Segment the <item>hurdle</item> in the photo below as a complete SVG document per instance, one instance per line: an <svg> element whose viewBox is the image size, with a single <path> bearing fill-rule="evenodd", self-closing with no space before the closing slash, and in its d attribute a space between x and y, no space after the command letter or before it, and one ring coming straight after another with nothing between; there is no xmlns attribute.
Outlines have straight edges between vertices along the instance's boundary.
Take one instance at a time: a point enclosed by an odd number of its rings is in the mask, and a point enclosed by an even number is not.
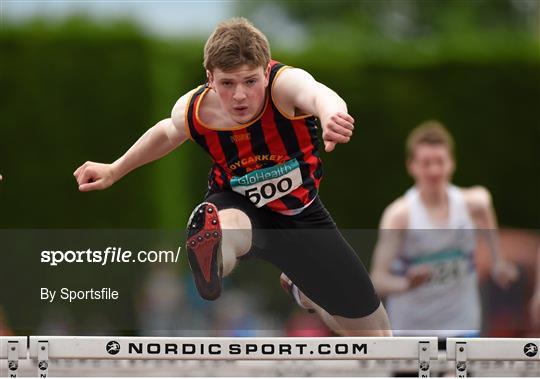
<svg viewBox="0 0 540 379"><path fill-rule="evenodd" d="M49 336L31 336L29 356L37 361L37 373L39 377L48 377L51 359L141 360L218 360L222 361L267 360L418 360L418 377L430 377L430 361L438 359L437 337L344 337L308 338L270 337L266 338L252 337L186 337L123 337Z"/></svg>
<svg viewBox="0 0 540 379"><path fill-rule="evenodd" d="M8 377L17 377L18 373L19 365L19 360L27 358L28 351L27 346L28 337L22 337L0 336L0 359L7 359ZM1 369L0 372L1 375Z"/></svg>
<svg viewBox="0 0 540 379"><path fill-rule="evenodd" d="M455 371L456 377L467 377L468 368L469 362L480 361L540 361L540 355L538 351L540 344L540 338L525 339L519 338L447 338L447 361L455 361Z"/></svg>

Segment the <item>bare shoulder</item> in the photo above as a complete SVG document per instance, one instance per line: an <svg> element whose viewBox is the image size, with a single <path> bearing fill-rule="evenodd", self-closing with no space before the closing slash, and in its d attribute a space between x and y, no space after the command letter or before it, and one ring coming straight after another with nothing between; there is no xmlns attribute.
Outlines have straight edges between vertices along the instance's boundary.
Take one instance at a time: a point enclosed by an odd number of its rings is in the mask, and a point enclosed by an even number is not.
<svg viewBox="0 0 540 379"><path fill-rule="evenodd" d="M467 188L460 188L461 191L464 197L465 202L470 211L474 213L488 209L492 203L492 199L491 194L487 188L482 186L474 186Z"/></svg>
<svg viewBox="0 0 540 379"><path fill-rule="evenodd" d="M291 116L311 114L313 111L309 105L309 99L317 90L319 83L306 71L302 69L286 66L279 71L272 85L272 98L276 106L287 115Z"/></svg>
<svg viewBox="0 0 540 379"><path fill-rule="evenodd" d="M316 83L316 82L312 75L303 69L287 66L285 66L279 70L272 84L272 94L275 99L291 99L299 93L307 89Z"/></svg>
<svg viewBox="0 0 540 379"><path fill-rule="evenodd" d="M276 78L274 80L273 89L278 91L299 85L303 85L307 82L314 82L315 80L311 74L306 71L302 69L288 66L284 66L277 74Z"/></svg>
<svg viewBox="0 0 540 379"><path fill-rule="evenodd" d="M195 88L190 91L179 98L175 104L171 112L171 117L174 124L176 128L181 129L185 128L185 118L187 106L192 96L198 88Z"/></svg>
<svg viewBox="0 0 540 379"><path fill-rule="evenodd" d="M385 209L382 216L380 224L380 229L407 229L408 225L409 207L405 197L402 196L394 201L389 205Z"/></svg>

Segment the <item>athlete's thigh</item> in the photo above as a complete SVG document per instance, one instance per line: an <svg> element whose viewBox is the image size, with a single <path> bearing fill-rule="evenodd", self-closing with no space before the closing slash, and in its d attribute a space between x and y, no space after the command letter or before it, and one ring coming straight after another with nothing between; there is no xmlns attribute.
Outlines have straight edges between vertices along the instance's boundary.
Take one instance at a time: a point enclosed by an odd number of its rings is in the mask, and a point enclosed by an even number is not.
<svg viewBox="0 0 540 379"><path fill-rule="evenodd" d="M221 191L217 192L211 192L206 194L204 201L212 203L220 210L235 209L239 210L246 214L250 219L254 217L256 213L256 209L250 201L241 195L231 191Z"/></svg>
<svg viewBox="0 0 540 379"><path fill-rule="evenodd" d="M353 249L347 242L336 228L325 228L323 229L291 229L286 231L283 238L276 242L271 251L265 252L263 258L271 262L283 271L304 294L330 314L350 318L364 317L371 314L379 307L380 303L365 267Z"/></svg>

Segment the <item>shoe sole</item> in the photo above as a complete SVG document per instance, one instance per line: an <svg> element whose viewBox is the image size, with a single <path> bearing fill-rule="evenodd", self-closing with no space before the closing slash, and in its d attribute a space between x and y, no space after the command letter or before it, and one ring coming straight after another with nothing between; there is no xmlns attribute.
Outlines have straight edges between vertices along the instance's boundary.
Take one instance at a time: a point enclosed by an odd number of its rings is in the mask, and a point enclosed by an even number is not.
<svg viewBox="0 0 540 379"><path fill-rule="evenodd" d="M221 246L222 232L219 220L217 207L213 204L205 202L196 207L192 213L188 222L186 247L189 265L199 294L206 300L215 300L220 296L222 287L221 285L222 267Z"/></svg>

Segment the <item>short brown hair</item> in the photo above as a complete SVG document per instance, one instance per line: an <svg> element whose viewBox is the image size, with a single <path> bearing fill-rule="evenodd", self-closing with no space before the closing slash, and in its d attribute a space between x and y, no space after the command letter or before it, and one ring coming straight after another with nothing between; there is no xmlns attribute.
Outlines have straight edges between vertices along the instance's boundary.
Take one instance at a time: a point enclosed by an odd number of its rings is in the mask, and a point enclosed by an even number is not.
<svg viewBox="0 0 540 379"><path fill-rule="evenodd" d="M217 68L223 71L230 71L243 65L247 65L253 68L260 67L266 68L270 60L270 48L266 36L249 21L241 17L237 17L221 22L207 40L204 50L204 67L210 71Z"/></svg>
<svg viewBox="0 0 540 379"><path fill-rule="evenodd" d="M411 159L413 157L414 151L417 146L422 144L439 145L443 145L447 147L451 155L454 156L454 142L452 137L448 131L443 125L443 124L436 120L430 120L422 123L415 128L409 135L406 142L406 151L407 159Z"/></svg>

